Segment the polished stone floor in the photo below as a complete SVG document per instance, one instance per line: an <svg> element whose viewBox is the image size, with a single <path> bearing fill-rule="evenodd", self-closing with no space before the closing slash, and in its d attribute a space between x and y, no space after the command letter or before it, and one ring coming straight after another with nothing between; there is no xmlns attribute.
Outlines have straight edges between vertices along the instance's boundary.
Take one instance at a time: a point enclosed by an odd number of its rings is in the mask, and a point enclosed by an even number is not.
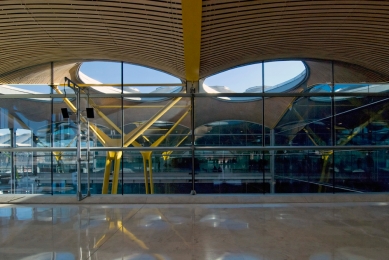
<svg viewBox="0 0 389 260"><path fill-rule="evenodd" d="M313 260L342 259L389 259L389 203L357 202L359 203L309 203L267 204L213 204L169 205L165 204L111 205L18 205L4 204L0 205L0 259L47 260L98 259L102 260L111 259L155 259L244 260L281 259L308 259Z"/></svg>

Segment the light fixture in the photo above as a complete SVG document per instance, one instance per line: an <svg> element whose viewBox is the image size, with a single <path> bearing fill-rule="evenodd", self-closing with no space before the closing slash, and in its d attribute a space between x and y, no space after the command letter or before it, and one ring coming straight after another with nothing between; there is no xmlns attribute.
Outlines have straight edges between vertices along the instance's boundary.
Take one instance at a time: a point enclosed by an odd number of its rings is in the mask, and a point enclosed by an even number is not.
<svg viewBox="0 0 389 260"><path fill-rule="evenodd" d="M92 108L86 108L87 118L94 118L94 109Z"/></svg>
<svg viewBox="0 0 389 260"><path fill-rule="evenodd" d="M61 111L63 118L69 118L69 113L67 109L68 108L61 108Z"/></svg>
<svg viewBox="0 0 389 260"><path fill-rule="evenodd" d="M61 112L64 119L70 118L68 117L73 113L67 110L69 109L65 108L61 108ZM86 108L87 119L88 118L94 118L94 109L92 108Z"/></svg>

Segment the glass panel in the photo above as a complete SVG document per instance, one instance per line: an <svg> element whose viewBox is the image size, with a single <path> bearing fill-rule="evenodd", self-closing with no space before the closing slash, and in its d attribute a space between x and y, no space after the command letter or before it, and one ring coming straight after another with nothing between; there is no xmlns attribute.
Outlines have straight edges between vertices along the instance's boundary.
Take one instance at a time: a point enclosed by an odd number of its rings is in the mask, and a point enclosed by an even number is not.
<svg viewBox="0 0 389 260"><path fill-rule="evenodd" d="M153 151L149 158L147 153L125 151L123 155L123 189L124 194L146 194L144 159L147 159L146 164L146 168L148 179L148 192L156 194L189 194L191 190L192 184L191 170L192 168L190 152L188 151ZM148 158L152 159L150 165L148 159ZM120 184L122 180L119 180Z"/></svg>
<svg viewBox="0 0 389 260"><path fill-rule="evenodd" d="M125 93L177 93L181 92L182 88L181 84L182 84L181 80L166 73L148 68L136 65L130 64L124 64L124 83L135 84L139 84L138 86L124 86ZM140 97L138 101L158 101L164 99L159 97ZM175 84L172 86L141 86L140 84Z"/></svg>
<svg viewBox="0 0 389 260"><path fill-rule="evenodd" d="M275 155L275 193L308 193L333 192L332 183L333 176L332 155L332 151L316 151L312 150L294 151L277 151Z"/></svg>
<svg viewBox="0 0 389 260"><path fill-rule="evenodd" d="M389 91L389 84L373 83L335 83L335 101L345 101L354 97L350 96L336 96L336 94L341 93L383 93ZM330 93L332 88L330 84L324 83L326 84L317 84L312 87L309 91L311 93ZM312 98L312 100L326 102L330 102L330 97L325 97L317 96Z"/></svg>
<svg viewBox="0 0 389 260"><path fill-rule="evenodd" d="M308 77L306 68L303 62L299 61L276 61L272 62L268 62L264 63L264 74L265 92L274 93L284 92L289 91L292 89L302 89L306 87L305 81Z"/></svg>
<svg viewBox="0 0 389 260"><path fill-rule="evenodd" d="M14 190L15 193L24 194L29 194L40 193L38 189L38 185L37 176L33 171L33 152L19 152L15 154L15 174L10 182L9 182ZM15 183L13 186L13 181Z"/></svg>
<svg viewBox="0 0 389 260"><path fill-rule="evenodd" d="M269 192L269 182L270 178L268 173L269 169L268 156L264 157L261 152L255 151L237 151L231 150L203 151L200 150L195 152L196 160L196 177L195 175L196 183L195 188L197 193L258 193ZM265 183L263 183L263 165L266 172L265 179Z"/></svg>
<svg viewBox="0 0 389 260"><path fill-rule="evenodd" d="M265 120L269 127L275 124L278 118L274 118L274 113L269 112L279 110L281 115L285 113L277 124L274 130L275 140L275 145L286 145L309 146L322 146L331 145L331 101L319 101L312 97L302 97L293 101L293 98L285 97L276 97L265 100Z"/></svg>
<svg viewBox="0 0 389 260"><path fill-rule="evenodd" d="M0 147L3 147L8 148L12 146L11 141L11 132L9 128L2 128L4 129L0 129Z"/></svg>
<svg viewBox="0 0 389 260"><path fill-rule="evenodd" d="M36 185L35 193L53 194L76 194L77 188L77 159L75 151L68 151L64 152L54 152L53 155L49 152L37 152L36 155L35 166L37 174L34 177ZM87 180L87 170L88 164L85 151L83 152L81 157L82 161L81 166L81 185L83 194L86 194Z"/></svg>
<svg viewBox="0 0 389 260"><path fill-rule="evenodd" d="M85 103L85 107L89 107L94 109L94 118L87 118L86 113L83 113L82 128L82 132L83 136L88 134L88 128L91 142L90 145L96 145L99 147L122 147L122 108L122 103L120 98L111 98L107 97L105 98L94 98L89 100L89 104ZM89 123L89 129L88 126L88 121Z"/></svg>
<svg viewBox="0 0 389 260"><path fill-rule="evenodd" d="M52 181L52 173L54 174L58 168L58 167L54 166L57 164L53 161L55 160L51 152L45 152L41 151L43 152L34 152L34 170L36 178L37 187L36 192L37 193L51 194L53 190Z"/></svg>
<svg viewBox="0 0 389 260"><path fill-rule="evenodd" d="M389 84L373 83L336 83L335 86L335 91L341 93L345 93L349 92L356 93L378 93L387 92L389 89ZM335 100L341 100L346 99L349 97L339 97Z"/></svg>
<svg viewBox="0 0 389 260"><path fill-rule="evenodd" d="M294 97L248 98L235 99L227 93L222 98L198 97L195 101L195 144L198 149L205 146L224 146L216 151L197 150L194 164L197 193L212 193L351 192L376 192L387 191L388 161L385 150L373 149L369 146L389 144L389 99L384 96L369 97L367 93L384 93L389 90L387 84L341 82L340 77L334 88L335 94L361 92L367 96L335 96L335 145L347 147L357 146L361 147L333 152L313 149L309 150L261 151L255 150L251 146L328 146L332 144L331 96ZM106 162L112 162L109 170L108 194L112 193L114 166L116 155L119 163L117 193L147 193L144 177L144 170L153 173L153 186L148 186L148 193L167 194L179 193L187 194L192 190L191 125L189 98L132 97L123 99L124 111L121 98L103 98L82 99L80 109L82 114L81 133L81 147L121 147L123 130L125 147L166 147L165 151L141 152L137 151L115 152L100 151L90 153L89 163L86 150L82 151L82 191L86 194L87 172L91 172L91 192L95 194L104 193L103 184ZM0 148L18 147L18 152L1 151L0 156L0 193L43 193L52 194L75 193L77 184L76 161L77 124L74 113L75 97L66 99L58 98L54 99L53 115L50 98L38 99L25 98L11 99L2 99L0 103ZM306 61L311 67L311 73L299 91L310 93L331 93L331 62ZM147 81L150 74L141 74L134 65L125 65L125 81L132 83L164 83L162 79L154 82ZM23 147L72 147L73 151L46 151L32 152L22 151ZM113 75L108 82L120 83L120 63L114 63L115 70L105 69L107 75ZM274 92L278 83L271 84L268 68L272 63L265 63L265 84ZM108 86L109 92L92 88L89 93L121 93L120 85ZM24 88L50 93L47 85L33 85ZM94 107L94 118L88 120L85 109L89 107ZM74 93L71 88L60 86L57 93ZM83 79L95 84L99 82L84 75ZM169 76L166 83L175 83L180 81ZM69 112L69 118L64 118L61 108ZM151 165L144 166L144 158L151 159ZM168 147L184 147L188 149L177 151ZM247 147L248 151L237 150L233 147ZM164 93L166 89L162 91L154 88L149 91ZM139 93L144 90L141 86L138 90L127 89ZM254 80L262 82L260 76ZM135 136L136 129L141 134ZM264 125L262 116L264 106Z"/></svg>
<svg viewBox="0 0 389 260"><path fill-rule="evenodd" d="M249 122L232 120L221 121L213 122L197 128L197 131L195 131L196 137L196 146L244 146L261 145L262 133L262 126L258 124ZM202 128L203 129L209 130L205 133L201 133Z"/></svg>
<svg viewBox="0 0 389 260"><path fill-rule="evenodd" d="M389 99L385 97L349 97L347 100L335 102L336 116L336 145L387 145L389 142L389 129L388 125L389 119L388 115Z"/></svg>
<svg viewBox="0 0 389 260"><path fill-rule="evenodd" d="M53 170L53 194L75 194L77 191L77 160L76 151L68 152L60 152L60 157L58 157L58 153L59 152L55 153L53 167L52 172ZM86 186L87 180L86 175L87 171L87 167L86 153L83 151L81 159L82 159L81 166L81 183L82 193L86 195Z"/></svg>
<svg viewBox="0 0 389 260"><path fill-rule="evenodd" d="M15 153L7 152L2 152L0 155L1 168L0 179L1 182L0 187L0 193L3 194L9 193L24 194L29 194L42 193L39 189L39 181L37 175L36 168L34 163L33 152L19 152Z"/></svg>
<svg viewBox="0 0 389 260"><path fill-rule="evenodd" d="M2 84L4 85L0 85L0 94L5 94L5 95L9 94L16 95L24 95L45 94L51 94L52 90L51 86L46 84ZM29 99L36 100L42 102L51 102L51 98L33 98L29 97Z"/></svg>
<svg viewBox="0 0 389 260"><path fill-rule="evenodd" d="M4 152L4 151L0 153L0 194L7 193L11 193L12 177L12 153L10 152ZM10 130L8 129L1 129L0 132L0 137L1 147L10 147Z"/></svg>
<svg viewBox="0 0 389 260"><path fill-rule="evenodd" d="M102 83L107 84L111 83L114 84L121 84L121 63L119 62L91 61L93 62L83 62L80 68L79 75L81 81L87 84L91 83L100 84ZM119 89L120 91L120 86ZM105 90L100 90L103 91Z"/></svg>
<svg viewBox="0 0 389 260"><path fill-rule="evenodd" d="M200 88L200 92L211 93L242 93L246 92L255 93L262 93L262 63L258 63L244 66L228 70L217 74L210 77L206 78L204 82ZM228 99L231 101L246 101L251 100L254 98L246 97L232 97Z"/></svg>
<svg viewBox="0 0 389 260"><path fill-rule="evenodd" d="M123 143L128 146L132 136L135 136L130 132L139 127L141 133L131 145L136 146L142 146L146 147L153 146L183 146L190 143L190 98L169 98L171 99L161 102L148 104L140 103L135 103L125 102L124 109L124 130L127 135ZM165 108L165 113L161 110ZM150 122L152 124L147 127Z"/></svg>
<svg viewBox="0 0 389 260"><path fill-rule="evenodd" d="M343 188L344 192L387 192L389 189L388 183L389 177L389 157L387 151L383 150L361 150L357 151L349 150L335 151L335 161L336 185Z"/></svg>
<svg viewBox="0 0 389 260"><path fill-rule="evenodd" d="M371 93L375 93L384 92L389 90L389 84L385 83L376 83L379 82L384 82L388 80L380 74L358 66L341 62L334 61L334 72L335 92L348 92Z"/></svg>
<svg viewBox="0 0 389 260"><path fill-rule="evenodd" d="M50 147L51 143L51 137L50 120L51 102L45 102L29 99L3 99L0 103L1 104L0 113L0 124L2 129L0 132L0 141L1 147L17 147L21 149L24 147ZM42 193L39 189L39 185L37 165L37 152L20 152L14 153L5 151L0 153L0 164L1 186L0 191L3 193Z"/></svg>
<svg viewBox="0 0 389 260"><path fill-rule="evenodd" d="M195 100L195 145L202 146L245 146L262 145L262 117L261 113L262 109L262 101L242 102L225 102L215 98L200 97Z"/></svg>
<svg viewBox="0 0 389 260"><path fill-rule="evenodd" d="M1 194L16 193L15 171L14 168L12 160L13 160L13 153L9 152L2 152L1 155L2 168L1 177Z"/></svg>
<svg viewBox="0 0 389 260"><path fill-rule="evenodd" d="M125 146L146 147L189 147L191 142L190 135L190 98L169 98L168 100L156 103L144 104L146 103L135 103L125 102L124 111L124 131L126 134L124 142ZM190 170L179 164L175 164L177 157L186 156L179 153L166 150L164 155L162 151L154 151L151 156L153 166L152 169L155 173L154 193L190 193L190 188L183 190L182 185L190 187L191 184L187 183L187 179L191 178L189 175ZM123 169L124 179L127 179L126 169L128 168L129 174L132 171L140 175L139 179L127 181L125 180L123 188L125 193L146 193L143 174L144 170L142 154L138 152L131 153L126 151L123 156ZM177 176L177 182L174 176L179 173L184 167L184 182L180 181L183 177ZM135 135L134 129L139 129L140 134L134 141ZM167 109L166 112L162 112L163 107ZM148 159L146 151L143 155ZM152 125L147 127L148 123ZM131 182L135 183L130 185Z"/></svg>
<svg viewBox="0 0 389 260"><path fill-rule="evenodd" d="M32 130L34 134L41 128L49 125L50 120L51 102L41 102L32 100L24 99L0 99L0 128L5 129L24 129Z"/></svg>

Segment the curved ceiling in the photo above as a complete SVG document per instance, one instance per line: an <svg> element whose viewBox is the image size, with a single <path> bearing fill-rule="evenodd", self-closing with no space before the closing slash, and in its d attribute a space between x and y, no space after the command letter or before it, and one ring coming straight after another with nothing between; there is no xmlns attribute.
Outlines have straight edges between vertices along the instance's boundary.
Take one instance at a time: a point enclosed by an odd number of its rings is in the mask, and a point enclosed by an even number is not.
<svg viewBox="0 0 389 260"><path fill-rule="evenodd" d="M188 44L184 40L184 35L192 33L183 24L183 6L179 0L158 1L136 0L104 1L36 0L24 1L0 1L0 77L33 66L50 62L72 62L88 60L110 60L123 61L142 65L165 71L180 78L185 79L188 68L184 55ZM389 59L389 1L383 1L269 1L250 1L216 0L202 1L190 0L202 4L201 23L201 43L198 47L200 52L198 76L202 78L232 67L260 60L266 60L296 58L311 58L340 61L358 65L378 72L384 75L389 75L389 67L387 63Z"/></svg>

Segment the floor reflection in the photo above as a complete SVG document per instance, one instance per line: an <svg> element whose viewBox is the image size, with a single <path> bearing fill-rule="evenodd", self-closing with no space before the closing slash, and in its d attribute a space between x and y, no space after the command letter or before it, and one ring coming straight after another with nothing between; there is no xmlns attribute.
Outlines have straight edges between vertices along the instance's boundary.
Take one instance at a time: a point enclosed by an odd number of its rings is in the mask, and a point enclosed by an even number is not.
<svg viewBox="0 0 389 260"><path fill-rule="evenodd" d="M0 259L21 259L25 260L46 259L54 260L89 259L154 259L158 260L179 259L219 260L303 259L317 260L338 259L386 259L389 254L389 221L388 217L389 207L387 203L349 203L341 205L328 203L320 205L307 203L303 205L292 204L258 207L258 205L157 205L138 206L124 205L120 206L100 205L54 205L50 206L16 205L0 205Z"/></svg>
<svg viewBox="0 0 389 260"><path fill-rule="evenodd" d="M43 252L45 253L41 253L23 258L19 260L75 260L75 258L73 254L64 252Z"/></svg>

